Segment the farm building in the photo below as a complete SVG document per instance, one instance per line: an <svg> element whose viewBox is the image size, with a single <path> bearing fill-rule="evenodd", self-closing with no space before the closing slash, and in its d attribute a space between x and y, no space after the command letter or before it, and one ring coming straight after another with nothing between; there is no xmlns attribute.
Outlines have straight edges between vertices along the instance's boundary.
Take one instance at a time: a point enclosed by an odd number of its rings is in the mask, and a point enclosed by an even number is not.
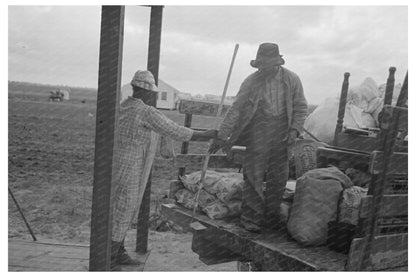
<svg viewBox="0 0 416 277"><path fill-rule="evenodd" d="M161 109L167 109L171 110L176 109L176 105L178 100L179 100L180 91L163 81L163 80L159 79L158 85L159 91L158 95L157 100L156 108ZM121 87L121 100L123 100L132 95L132 89L130 84L126 84Z"/></svg>

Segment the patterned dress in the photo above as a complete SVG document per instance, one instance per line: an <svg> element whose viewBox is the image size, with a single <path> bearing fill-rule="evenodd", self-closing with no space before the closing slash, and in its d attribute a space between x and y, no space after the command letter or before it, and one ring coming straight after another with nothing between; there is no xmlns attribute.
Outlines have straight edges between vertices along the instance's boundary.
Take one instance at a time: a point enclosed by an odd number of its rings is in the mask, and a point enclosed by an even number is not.
<svg viewBox="0 0 416 277"><path fill-rule="evenodd" d="M158 134L180 141L189 141L193 134L192 130L179 125L166 117L159 111L153 107L146 105L142 100L130 97L120 104L119 120L117 133L113 167L113 176L115 184L115 191L113 197L113 215L112 240L120 242L123 240L130 225L133 219L137 217L150 170L155 153L155 149L159 138Z"/></svg>

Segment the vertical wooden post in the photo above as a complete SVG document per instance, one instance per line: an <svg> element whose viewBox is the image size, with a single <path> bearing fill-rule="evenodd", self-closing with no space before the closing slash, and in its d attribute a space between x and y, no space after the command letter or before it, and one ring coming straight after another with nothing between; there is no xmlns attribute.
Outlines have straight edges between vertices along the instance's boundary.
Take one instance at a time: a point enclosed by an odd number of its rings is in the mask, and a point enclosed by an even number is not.
<svg viewBox="0 0 416 277"><path fill-rule="evenodd" d="M115 140L115 134L117 122L119 105L123 39L124 21L124 6L103 6L101 17L101 29L99 63L98 91L97 100L95 143L94 172L91 225L89 271L101 271L110 270L111 258L111 249L112 209L111 198L113 189L112 182L112 177L113 155Z"/></svg>
<svg viewBox="0 0 416 277"><path fill-rule="evenodd" d="M333 141L334 146L338 146L338 134L342 131L344 115L345 115L345 110L347 101L347 97L349 84L349 79L350 73L346 72L345 74L344 72L344 80L342 86L340 100L339 104L338 117L337 123L334 136L334 143Z"/></svg>
<svg viewBox="0 0 416 277"><path fill-rule="evenodd" d="M163 6L152 6L151 8L149 36L148 57L148 61L147 68L154 76L156 84L158 84L160 54L161 36L162 24ZM150 209L151 191L151 173L150 173L140 208L137 223L136 246L136 252L146 253L148 249L148 225ZM156 107L157 95L155 92L147 103Z"/></svg>
<svg viewBox="0 0 416 277"><path fill-rule="evenodd" d="M191 128L192 116L192 114L186 113L185 116L184 126L190 128ZM183 142L181 148L181 154L187 154L188 152L189 142ZM184 168L179 168L178 173L178 179L180 175L181 176L185 175L185 172L186 168L182 167Z"/></svg>
<svg viewBox="0 0 416 277"><path fill-rule="evenodd" d="M386 84L384 103L384 105L391 105L392 103L393 92L395 83L395 79L394 76L396 69L395 67L390 67L389 70L389 75Z"/></svg>

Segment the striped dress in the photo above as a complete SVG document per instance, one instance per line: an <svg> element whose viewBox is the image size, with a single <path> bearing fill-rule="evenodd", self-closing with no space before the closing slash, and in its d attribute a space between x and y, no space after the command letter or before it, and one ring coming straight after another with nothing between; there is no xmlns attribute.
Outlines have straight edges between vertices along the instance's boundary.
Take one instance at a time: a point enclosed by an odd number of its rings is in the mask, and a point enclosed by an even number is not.
<svg viewBox="0 0 416 277"><path fill-rule="evenodd" d="M192 130L179 125L166 117L159 111L153 107L146 105L142 100L130 97L120 104L119 120L115 145L115 150L113 168L113 178L115 187L115 191L113 197L113 215L112 240L120 242L124 239L125 235L133 220L138 214L143 195L155 153L155 148L159 139L159 134L180 141L189 141L193 134Z"/></svg>

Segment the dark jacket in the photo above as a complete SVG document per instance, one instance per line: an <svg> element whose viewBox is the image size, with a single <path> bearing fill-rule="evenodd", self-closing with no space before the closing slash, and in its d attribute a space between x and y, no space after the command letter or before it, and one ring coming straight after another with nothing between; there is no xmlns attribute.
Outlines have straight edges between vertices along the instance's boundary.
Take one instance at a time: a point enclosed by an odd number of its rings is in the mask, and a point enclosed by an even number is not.
<svg viewBox="0 0 416 277"><path fill-rule="evenodd" d="M247 145L243 138L247 137L245 134L248 125L252 119L257 109L260 98L264 94L266 87L265 78L256 71L244 80L237 95L236 99L228 111L220 127L218 137L224 139L229 138L227 144L227 148L233 145ZM288 130L293 129L297 130L300 135L302 128L307 115L307 103L303 92L303 88L299 77L294 73L285 68L281 67L282 73L282 77L288 122Z"/></svg>

